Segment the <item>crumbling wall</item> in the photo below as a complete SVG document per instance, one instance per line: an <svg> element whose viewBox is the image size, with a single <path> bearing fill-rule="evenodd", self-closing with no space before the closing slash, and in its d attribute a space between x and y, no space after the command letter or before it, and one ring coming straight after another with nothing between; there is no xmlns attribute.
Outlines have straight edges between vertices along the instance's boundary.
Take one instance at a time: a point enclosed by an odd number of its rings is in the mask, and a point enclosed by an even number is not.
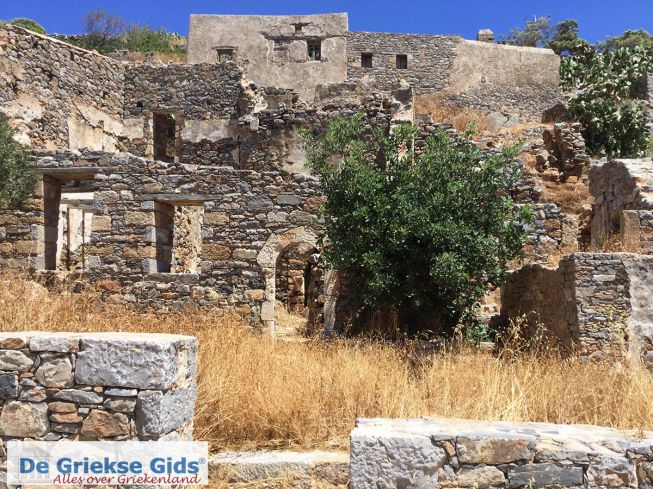
<svg viewBox="0 0 653 489"><path fill-rule="evenodd" d="M326 14L320 15L274 16L242 15L191 15L188 50L188 61L193 64L219 62L219 49L231 51L234 60L244 68L246 78L259 85L291 89L297 92L302 100L312 103L317 85L344 82L346 78L346 33L348 29L348 14ZM321 48L319 59L309 59L309 43L317 43Z"/></svg>
<svg viewBox="0 0 653 489"><path fill-rule="evenodd" d="M642 358L648 365L653 365L653 318L650 313L650 297L648 292L653 281L653 257L628 253L574 253L563 258L557 269L536 265L526 267L513 273L502 290L502 316L508 319L526 315L531 332L538 323L545 327L545 331L561 344L576 352L584 359L600 359L621 360Z"/></svg>
<svg viewBox="0 0 653 489"><path fill-rule="evenodd" d="M618 429L584 425L560 425L544 423L523 423L500 421L484 421L444 419L359 419L351 435L350 464L350 485L357 488L378 487L412 487L502 488L511 489L552 487L563 488L628 487L644 489L651 486L653 479L650 469L652 462L653 432L633 432L629 434Z"/></svg>
<svg viewBox="0 0 653 489"><path fill-rule="evenodd" d="M532 225L528 229L527 243L524 247L521 263L549 263L551 259L564 253L569 253L578 250L578 219L576 215L565 215L557 205L549 203L532 204L534 215L534 219Z"/></svg>
<svg viewBox="0 0 653 489"><path fill-rule="evenodd" d="M0 436L4 442L9 439L30 439L52 441L63 439L96 440L187 440L192 439L192 420L196 396L197 340L190 336L117 333L60 333L26 332L28 333L0 333Z"/></svg>
<svg viewBox="0 0 653 489"><path fill-rule="evenodd" d="M653 210L653 195L651 191L651 182L653 182L653 171L650 159L623 159L619 160L603 160L592 165L589 172L590 190L595 199L594 214L592 222L592 244L599 249L609 237L617 235L621 232L622 225L626 226L630 224L626 219L633 214L623 215L623 211L633 210L638 211ZM638 251L636 246L632 251ZM649 245L644 244L644 249ZM647 219L645 217L645 228Z"/></svg>
<svg viewBox="0 0 653 489"><path fill-rule="evenodd" d="M538 171L543 172L550 168L556 168L563 174L562 178L564 182L570 176L574 176L579 177L589 168L591 159L586 152L586 145L580 131L581 127L580 123L556 123L553 129L547 129L543 131L543 135L544 149L536 154L536 162Z"/></svg>
<svg viewBox="0 0 653 489"><path fill-rule="evenodd" d="M122 121L124 68L121 64L108 58L17 27L4 27L0 32L0 113L6 115L19 132L19 141L39 149L89 148L94 150L115 151L120 149L125 138L134 136L139 130L125 127Z"/></svg>

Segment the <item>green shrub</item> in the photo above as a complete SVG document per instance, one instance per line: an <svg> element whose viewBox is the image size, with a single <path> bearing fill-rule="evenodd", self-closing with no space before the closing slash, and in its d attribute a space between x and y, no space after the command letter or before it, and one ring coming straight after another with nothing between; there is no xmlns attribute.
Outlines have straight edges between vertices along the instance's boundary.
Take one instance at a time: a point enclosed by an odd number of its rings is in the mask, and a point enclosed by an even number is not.
<svg viewBox="0 0 653 489"><path fill-rule="evenodd" d="M161 28L155 30L146 25L142 26L133 26L129 28L124 38L124 45L123 49L133 52L150 52L165 53L182 52L183 50L174 45L180 36L168 32Z"/></svg>
<svg viewBox="0 0 653 489"><path fill-rule="evenodd" d="M10 24L16 26L29 30L36 33L45 35L46 31L44 27L39 24L39 23L32 19L26 18L17 18L10 21Z"/></svg>
<svg viewBox="0 0 653 489"><path fill-rule="evenodd" d="M601 153L614 157L635 157L647 155L649 147L649 134L646 126L648 118L644 105L635 99L642 93L646 75L653 59L653 49L639 46L631 49L620 48L610 52L601 53L589 48L582 53L564 58L561 65L561 80L564 87L573 91L569 104L569 113L583 125L582 132L590 151L597 155Z"/></svg>
<svg viewBox="0 0 653 489"><path fill-rule="evenodd" d="M28 197L33 193L36 182L36 174L33 168L29 164L29 151L20 144L14 140L15 131L4 118L0 118L0 207L17 207L23 204Z"/></svg>
<svg viewBox="0 0 653 489"><path fill-rule="evenodd" d="M523 224L529 220L530 208L516 206L509 195L509 189L519 173L514 163L516 147L484 159L477 147L460 137L451 137L445 132L438 133L428 140L424 153L417 158L411 147L416 130L411 126L398 126L390 136L379 130L366 128L365 114L359 114L353 118L335 120L322 138L306 134L310 168L321 177L326 199L323 211L325 219L324 256L330 266L345 272L352 282L347 291L355 305L355 323L362 327L380 306L391 306L399 315L401 332L413 335L427 330L450 333L461 323L470 331L476 327L475 308L488 289L501 283L506 275L507 262L519 254L526 237Z"/></svg>

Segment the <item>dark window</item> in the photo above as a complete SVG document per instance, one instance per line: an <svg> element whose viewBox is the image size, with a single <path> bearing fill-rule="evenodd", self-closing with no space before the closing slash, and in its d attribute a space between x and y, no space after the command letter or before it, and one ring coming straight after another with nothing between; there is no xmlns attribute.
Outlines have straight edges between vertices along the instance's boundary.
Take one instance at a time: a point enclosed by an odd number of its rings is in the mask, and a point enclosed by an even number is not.
<svg viewBox="0 0 653 489"><path fill-rule="evenodd" d="M170 113L155 113L153 116L153 139L154 159L157 160L170 162L174 161L176 153L176 119L174 115Z"/></svg>
<svg viewBox="0 0 653 489"><path fill-rule="evenodd" d="M234 51L236 51L232 48L218 48L217 51L217 57L218 63L223 63L234 60Z"/></svg>
<svg viewBox="0 0 653 489"><path fill-rule="evenodd" d="M309 60L316 61L321 60L321 41L309 41L308 44L308 56Z"/></svg>
<svg viewBox="0 0 653 489"><path fill-rule="evenodd" d="M294 25L295 29L295 33L301 33L303 29L303 25L301 24L296 24Z"/></svg>
<svg viewBox="0 0 653 489"><path fill-rule="evenodd" d="M371 53L362 53L361 58L361 67L366 68L372 68L373 66L373 54Z"/></svg>
<svg viewBox="0 0 653 489"><path fill-rule="evenodd" d="M400 54L402 55L396 55L396 68L399 69L407 69L408 67L408 59L407 55Z"/></svg>

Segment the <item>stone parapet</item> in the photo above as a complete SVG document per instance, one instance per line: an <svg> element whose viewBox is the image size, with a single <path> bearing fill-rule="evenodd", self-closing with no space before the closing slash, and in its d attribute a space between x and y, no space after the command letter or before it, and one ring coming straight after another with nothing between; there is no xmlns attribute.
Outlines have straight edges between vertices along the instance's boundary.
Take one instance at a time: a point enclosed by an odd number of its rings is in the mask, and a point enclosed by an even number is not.
<svg viewBox="0 0 653 489"><path fill-rule="evenodd" d="M9 439L29 439L55 441L62 439L82 440L192 440L192 420L195 403L198 342L195 337L163 334L18 332L0 334L0 434L3 444Z"/></svg>
<svg viewBox="0 0 653 489"><path fill-rule="evenodd" d="M646 488L652 485L653 432L624 432L616 429L585 425L560 425L541 423L498 422L445 419L395 420L371 419L359 420L351 435L350 486L358 489L386 487L418 488L427 487L475 488L479 489L498 488L512 489L549 487L566 488L632 487Z"/></svg>

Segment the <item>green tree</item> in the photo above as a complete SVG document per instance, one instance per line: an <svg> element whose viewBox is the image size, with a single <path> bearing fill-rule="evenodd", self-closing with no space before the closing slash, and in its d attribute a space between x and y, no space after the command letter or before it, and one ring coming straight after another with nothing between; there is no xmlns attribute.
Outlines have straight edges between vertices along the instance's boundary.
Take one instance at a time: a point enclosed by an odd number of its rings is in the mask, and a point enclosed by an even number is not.
<svg viewBox="0 0 653 489"><path fill-rule="evenodd" d="M4 118L0 118L0 207L18 207L24 203L27 198L33 193L36 182L36 173L29 164L29 151L14 140L15 131Z"/></svg>
<svg viewBox="0 0 653 489"><path fill-rule="evenodd" d="M36 33L45 35L46 31L44 27L34 20L27 18L16 18L8 22L12 25L20 27L31 31Z"/></svg>
<svg viewBox="0 0 653 489"><path fill-rule="evenodd" d="M505 36L501 40L502 43L520 46L535 47L542 47L551 39L552 31L551 20L549 16L543 16L539 17L535 17L534 20L527 22L524 28L514 28Z"/></svg>
<svg viewBox="0 0 653 489"><path fill-rule="evenodd" d="M508 193L519 173L514 162L517 149L513 148L485 158L478 148L461 137L440 132L428 139L424 153L416 157L412 144L416 131L411 125L401 125L388 135L378 128L369 130L365 114L359 114L352 118L335 120L321 138L305 134L310 167L320 176L326 199L323 211L325 216L324 255L329 265L346 273L352 282L347 291L355 306L355 324L362 327L380 305L391 306L401 319L401 331L410 334L426 331L452 332L456 326L462 324L471 329L476 325L475 308L488 289L501 283L506 275L507 262L519 254L526 237L524 223L528 221L530 208L516 206Z"/></svg>
<svg viewBox="0 0 653 489"><path fill-rule="evenodd" d="M609 37L597 44L598 49L603 52L611 52L621 48L633 48L638 47L653 48L653 37L646 30L641 29L637 30L627 30L620 36Z"/></svg>
<svg viewBox="0 0 653 489"><path fill-rule="evenodd" d="M579 37L578 33L579 29L579 25L577 21L572 19L568 19L558 23L554 26L552 36L544 46L551 49L557 54L567 55L577 53L581 50L590 47L589 43L583 39Z"/></svg>
<svg viewBox="0 0 653 489"><path fill-rule="evenodd" d="M104 54L112 52L122 47L122 35L126 28L126 22L122 18L109 14L103 10L95 10L87 13L82 20L83 30L80 45L87 49L92 49Z"/></svg>
<svg viewBox="0 0 653 489"><path fill-rule="evenodd" d="M124 37L124 49L134 52L152 52L163 53L184 52L175 44L179 39L179 35L165 31L163 28L153 29L145 24L141 26L132 26L128 28Z"/></svg>
<svg viewBox="0 0 653 489"><path fill-rule="evenodd" d="M582 133L590 150L596 154L602 153L614 157L632 157L645 156L649 148L649 134L646 126L648 118L647 112L643 104L636 99L643 89L646 74L649 70L653 61L653 49L639 46L632 49L622 48L607 52L587 51L579 55L566 57L561 63L561 80L564 87L572 92L569 104L569 113L583 125Z"/></svg>

